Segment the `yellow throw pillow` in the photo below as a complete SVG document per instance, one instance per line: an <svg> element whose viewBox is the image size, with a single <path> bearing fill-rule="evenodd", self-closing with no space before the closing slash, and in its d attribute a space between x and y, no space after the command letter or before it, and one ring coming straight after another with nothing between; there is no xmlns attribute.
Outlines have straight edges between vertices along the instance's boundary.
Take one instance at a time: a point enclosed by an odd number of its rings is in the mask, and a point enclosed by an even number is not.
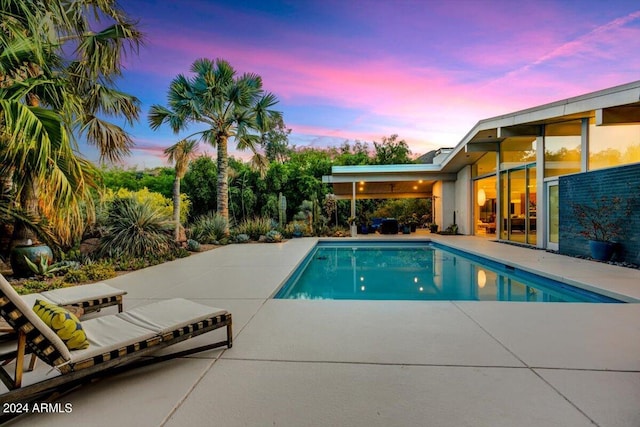
<svg viewBox="0 0 640 427"><path fill-rule="evenodd" d="M78 318L67 310L59 306L40 300L36 300L33 309L36 314L61 338L69 350L75 350L84 349L89 346L89 342Z"/></svg>

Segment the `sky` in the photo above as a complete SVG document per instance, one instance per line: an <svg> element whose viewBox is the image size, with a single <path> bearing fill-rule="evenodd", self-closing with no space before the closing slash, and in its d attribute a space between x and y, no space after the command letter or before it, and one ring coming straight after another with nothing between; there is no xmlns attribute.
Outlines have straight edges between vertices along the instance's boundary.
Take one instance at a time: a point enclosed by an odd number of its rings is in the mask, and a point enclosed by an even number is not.
<svg viewBox="0 0 640 427"><path fill-rule="evenodd" d="M196 58L224 58L240 73L251 72L261 75L264 88L280 99L275 108L283 113L286 126L292 130L289 143L298 147L340 146L344 141L380 142L383 136L398 134L416 156L441 147L454 147L479 120L630 82L640 80L640 3L636 0L525 1L499 0L294 0L280 1L258 0L126 0L120 4L138 23L147 40L138 55L127 56L124 73L117 87L141 99L141 119L134 127L125 127L136 143L125 165L140 168L168 165L162 150L198 129L193 127L176 135L166 125L153 132L148 126L147 115L151 104L165 105L169 82L179 74L190 75L190 66ZM92 160L97 160L96 151L84 146L81 151ZM249 158L248 153L236 152L230 143L230 153L236 157ZM201 144L201 151L214 154L214 148Z"/></svg>

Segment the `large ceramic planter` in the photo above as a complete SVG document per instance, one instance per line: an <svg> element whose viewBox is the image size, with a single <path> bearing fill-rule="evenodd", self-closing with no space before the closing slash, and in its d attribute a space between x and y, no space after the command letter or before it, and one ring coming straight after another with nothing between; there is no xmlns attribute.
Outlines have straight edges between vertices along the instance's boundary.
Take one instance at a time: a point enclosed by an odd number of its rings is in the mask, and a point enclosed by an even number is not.
<svg viewBox="0 0 640 427"><path fill-rule="evenodd" d="M592 258L601 261L608 261L612 257L615 247L615 243L601 241L589 240L589 246Z"/></svg>
<svg viewBox="0 0 640 427"><path fill-rule="evenodd" d="M53 260L53 254L51 248L46 245L30 245L28 246L17 246L11 251L10 262L14 275L20 277L29 277L33 275L33 273L26 262L24 257L26 257L37 266L40 262L41 257L47 257L49 265Z"/></svg>

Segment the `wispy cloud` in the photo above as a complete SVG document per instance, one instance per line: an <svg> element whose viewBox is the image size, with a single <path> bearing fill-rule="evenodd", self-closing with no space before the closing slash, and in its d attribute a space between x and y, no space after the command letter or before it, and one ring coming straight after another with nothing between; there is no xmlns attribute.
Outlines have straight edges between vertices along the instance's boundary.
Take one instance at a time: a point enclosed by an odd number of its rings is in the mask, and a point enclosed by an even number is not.
<svg viewBox="0 0 640 427"><path fill-rule="evenodd" d="M485 2L459 0L455 2L331 2L318 6L301 2L278 4L278 11L265 4L255 8L223 2L195 2L192 10L170 5L170 15L150 21L148 48L129 67L141 87L154 92L143 97L157 102L177 73L187 73L193 60L200 57L225 58L240 72L256 72L263 77L265 88L279 96L287 124L293 129L292 141L299 144L340 144L344 139L370 141L395 133L409 141L414 151L455 144L478 120L636 79L640 63L640 12L604 4L602 8L610 18L604 23L596 3L583 10L570 10L564 3L551 3ZM158 139L149 139L148 145L174 143L175 136L163 138L168 129L157 133ZM151 147L146 154L160 157ZM238 26L252 31L237 31Z"/></svg>

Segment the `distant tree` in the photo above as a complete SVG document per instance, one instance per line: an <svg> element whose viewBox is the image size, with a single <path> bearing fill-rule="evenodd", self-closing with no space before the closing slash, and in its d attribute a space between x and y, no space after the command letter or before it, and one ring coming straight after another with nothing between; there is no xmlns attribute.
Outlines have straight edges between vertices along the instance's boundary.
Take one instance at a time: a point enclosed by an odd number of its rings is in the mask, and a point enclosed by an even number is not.
<svg viewBox="0 0 640 427"><path fill-rule="evenodd" d="M398 140L398 134L394 134L389 137L383 137L380 143L374 141L375 155L375 164L383 165L384 164L404 164L413 163L409 156L411 152L405 140Z"/></svg>
<svg viewBox="0 0 640 427"><path fill-rule="evenodd" d="M268 131L261 134L261 145L269 162L277 162L282 163L286 161L291 151L288 139L292 129L287 128L281 117L275 121L274 127Z"/></svg>
<svg viewBox="0 0 640 427"><path fill-rule="evenodd" d="M132 191L137 191L146 188L151 191L159 193L166 197L171 198L173 190L173 184L175 177L175 172L173 168L163 167L141 170L129 169L125 169L118 167L102 168L103 182L104 186L115 191L121 188L125 188Z"/></svg>
<svg viewBox="0 0 640 427"><path fill-rule="evenodd" d="M335 161L335 165L364 165L371 164L373 160L369 152L369 147L367 143L356 140L352 147L347 140L340 147L339 152L336 156Z"/></svg>
<svg viewBox="0 0 640 427"><path fill-rule="evenodd" d="M192 161L187 172L182 181L182 186L184 193L191 199L192 206L189 217L191 220L214 210L216 205L217 193L216 194L217 168L216 164L209 156L203 155Z"/></svg>
<svg viewBox="0 0 640 427"><path fill-rule="evenodd" d="M230 138L234 140L237 148L241 150L250 149L254 154L253 163L260 166L266 164L258 150L260 140L259 133L268 132L281 117L280 113L271 109L278 101L274 95L263 90L261 77L256 74L246 73L238 77L235 69L226 61L222 60L197 59L190 69L196 75L190 78L180 74L170 83L168 99L169 108L158 105L152 105L148 118L151 128L155 130L165 123L169 125L176 134L194 122L206 125L207 129L193 134L217 148L217 212L225 219L229 219L228 170L228 142Z"/></svg>
<svg viewBox="0 0 640 427"><path fill-rule="evenodd" d="M175 164L175 175L172 198L173 202L173 220L175 224L174 237L177 242L180 238L180 182L188 170L188 166L191 160L195 155L198 145L197 141L190 139L184 139L167 148L164 152L168 157L169 162Z"/></svg>

